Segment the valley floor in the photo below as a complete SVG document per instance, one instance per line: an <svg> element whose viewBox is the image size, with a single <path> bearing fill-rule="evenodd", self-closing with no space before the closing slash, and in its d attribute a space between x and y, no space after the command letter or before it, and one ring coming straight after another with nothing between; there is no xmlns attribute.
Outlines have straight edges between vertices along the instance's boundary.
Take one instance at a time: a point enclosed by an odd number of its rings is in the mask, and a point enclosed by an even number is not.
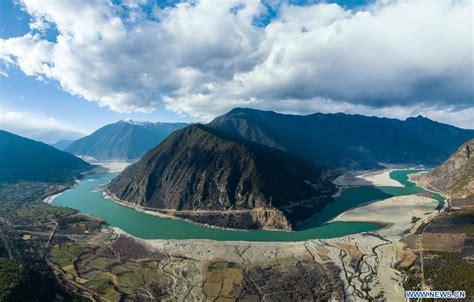
<svg viewBox="0 0 474 302"><path fill-rule="evenodd" d="M336 217L335 221L368 221L381 223L386 226L376 232L361 233L338 238L297 242L226 242L203 240L146 240L133 237L116 228L105 227L98 219L44 204L45 209L34 215L31 205L20 211L11 209L2 224L6 241L11 246L27 250L29 246L41 246L40 253L67 291L99 301L149 301L165 299L184 301L285 301L302 300L363 301L372 300L405 301L404 288L415 289L421 283L425 286L439 286L439 278L424 279L420 274L423 260L433 266L424 268L435 274L436 265L450 265L458 268L455 274L470 274L469 267L464 264L462 257L472 257L472 248L466 248L465 242L472 232L468 227L472 220L470 212L453 214L433 211L437 203L425 194L396 197L355 208ZM462 225L456 229L450 228L451 234L438 234L447 225ZM425 244L438 242L434 237L444 238L445 246L430 246ZM43 223L31 224L31 215L41 217ZM389 177L387 172L379 173L378 179ZM13 258L18 257L18 248L13 250ZM455 237L459 239L453 244L447 239ZM429 248L431 252L421 252L425 248ZM461 289L465 288L439 288L432 289ZM448 219L457 219L455 223Z"/></svg>
<svg viewBox="0 0 474 302"><path fill-rule="evenodd" d="M279 243L222 242L195 240L178 241L168 240L150 240L134 239L154 252L159 252L179 258L191 259L202 267L214 262L227 263L236 263L243 268L243 276L249 270L257 268L278 269L274 274L286 274L294 270L299 270L316 264L327 273L330 266L331 276L320 279L317 283L326 282L329 287L336 286L332 282L337 279L343 284L342 289L347 300L362 301L384 297L390 301L405 301L403 287L404 275L395 269L395 264L403 261L405 256L403 246L398 240L404 235L415 230L420 224L431 219L432 214L426 215L436 207L437 202L429 198L416 196L406 196L393 198L355 209L340 216L336 220L362 220L363 212L371 213L375 208L383 214L369 216L368 220L388 224L385 228L377 232L358 234L332 239L287 243ZM262 280L255 280L256 292L262 294L259 298L265 298L265 289L269 287L276 289L275 297L281 296L283 289L294 298L303 299L301 288L292 288L279 283L277 275L265 282L263 274L252 278L262 278ZM408 218L397 220L386 214L390 209L406 207ZM214 296L211 298L230 298L235 299L239 297L239 290L235 290L235 295ZM341 298L341 292L335 290L333 299ZM241 289L242 284L235 282L234 287ZM202 295L209 297L204 286ZM116 229L123 236L127 235ZM277 282L269 285L267 282ZM415 222L413 217L418 217ZM195 286L200 286L198 281Z"/></svg>

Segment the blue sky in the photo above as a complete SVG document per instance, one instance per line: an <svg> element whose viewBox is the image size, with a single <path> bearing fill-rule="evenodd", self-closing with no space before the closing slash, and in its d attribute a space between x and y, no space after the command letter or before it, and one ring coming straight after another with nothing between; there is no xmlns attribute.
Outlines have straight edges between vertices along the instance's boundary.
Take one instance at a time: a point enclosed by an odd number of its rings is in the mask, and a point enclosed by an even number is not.
<svg viewBox="0 0 474 302"><path fill-rule="evenodd" d="M0 109L31 112L36 115L52 117L60 121L64 121L73 126L86 132L91 132L104 125L128 118L145 121L184 122L192 122L197 120L186 115L181 115L159 108L151 113L130 113L122 114L88 101L81 97L72 95L61 88L56 81L49 80L39 81L32 77L26 76L17 66L10 66L7 77L0 76ZM13 0L3 0L0 9L0 38L6 39L24 35L30 31L29 24L31 17ZM49 40L55 40L56 32L52 31L46 33Z"/></svg>
<svg viewBox="0 0 474 302"><path fill-rule="evenodd" d="M238 12L233 24L245 37L227 48L228 43L219 31L209 41L199 44L206 36L191 43L182 32L197 25L181 20L179 16L197 16L200 4L182 10L179 15L173 0L132 6L135 1L114 1L116 7L104 13L120 18L129 38L135 35L138 42L146 43L139 30L146 30L153 40L156 32L168 30L167 35L156 37L156 41L149 45L150 49L159 48L155 53L145 53L137 48L137 59L133 55L133 46L122 42L115 45L125 46L123 52L116 55L120 59L130 55L126 62L144 63L143 67L130 65L131 78L111 76L94 85L95 77L91 76L89 84L87 71L74 74L77 70L54 69L64 63L56 60L33 62L28 52L21 54L19 48L8 45L4 48L4 56L11 60L2 60L2 44L22 37L30 43L44 42L59 49L57 37L61 35L68 37L71 48L82 38L82 32L73 32L73 24L60 19L61 12L46 7L38 7L28 1L21 3L11 0L3 0L0 9L0 109L4 114L0 119L0 129L17 130L21 134L48 141L79 136L121 119L188 122L195 121L206 121L236 105L254 107L292 113L330 112L339 111L400 118L421 114L464 127L474 127L473 121L466 116L472 108L472 92L467 91L463 82L454 84L440 74L445 70L454 70L452 78L463 77L472 82L472 72L461 69L462 61L449 61L435 68L418 67L425 62L400 67L400 74L379 75L384 81L372 77L382 72L378 70L358 76L365 61L346 57L345 51L350 44L314 45L313 51L304 52L307 45L311 46L311 39L304 42L307 22L310 34L315 33L314 41L325 35L334 35L344 30L344 23L355 22L353 27L368 30L367 35L376 34L379 28L357 23L363 16L357 12L369 11L374 20L372 26L379 24L376 15L385 13L397 22L400 7L372 8L373 1L364 0L326 1L324 6L320 1L265 1L259 9L244 1L242 13ZM302 52L291 59L294 49L287 47L281 65L266 71L277 47L268 48L269 44L291 44L293 35L302 44L293 46ZM39 129L42 118L51 121L51 128L58 127L44 132L31 130L32 125L8 124L13 113L25 113L24 119L37 120ZM433 54L433 61L447 53L454 53L464 60L463 55L471 50L462 49L462 42L451 41L457 48ZM324 67L327 63L351 72L335 86L331 78L340 78ZM109 56L88 59L86 54L80 59L92 66L111 64ZM235 79L256 79L264 81L257 87L243 87ZM402 78L406 69L422 74L411 83ZM307 60L306 65L314 68L295 71L292 64L297 60ZM291 79L284 83L276 83L288 75L308 72L308 77ZM128 74L127 63L117 61L117 73ZM208 22L219 25L222 20L222 12L216 12ZM168 58L162 54L193 51L173 61L173 54ZM31 30L30 25L35 19L48 26ZM156 62L152 62L160 71L148 70L151 55L156 55ZM173 27L159 27L168 22L183 27L173 33ZM369 46L381 44L379 40L367 40L360 43ZM458 103L446 98L459 90ZM432 18L445 7L429 7L433 11ZM382 89L388 83L394 83L398 90ZM282 75L269 76L270 71L282 69ZM381 89L361 89L366 85L381 86ZM356 33L343 38L352 43ZM360 78L368 78L376 84L361 82ZM420 43L412 48L416 51L426 46ZM432 47L430 39L425 39L427 49ZM250 21L245 21L247 11L252 14ZM106 6L97 5L97 10L108 10ZM342 47L339 57L329 52L338 53L337 47ZM405 60L412 57L403 56L392 60ZM254 73L261 70L268 79ZM41 65L49 66L52 71L45 71ZM346 60L352 60L345 66L338 66ZM138 84L134 76L144 77ZM118 88L118 101L113 98ZM166 48L167 40L174 48ZM313 76L314 83L305 81ZM403 42L414 37L403 37ZM463 39L460 33L455 39ZM312 72L324 69L316 75ZM358 82L360 89L353 88ZM392 39L399 38L395 32ZM259 89L268 85L268 90ZM359 51L356 43L354 50Z"/></svg>

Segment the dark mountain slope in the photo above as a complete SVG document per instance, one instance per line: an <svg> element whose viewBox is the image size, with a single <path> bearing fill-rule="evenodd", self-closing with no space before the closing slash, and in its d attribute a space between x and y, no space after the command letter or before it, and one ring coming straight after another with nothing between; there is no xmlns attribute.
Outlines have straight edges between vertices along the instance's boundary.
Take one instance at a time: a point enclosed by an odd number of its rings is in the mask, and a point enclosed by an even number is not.
<svg viewBox="0 0 474 302"><path fill-rule="evenodd" d="M117 123L106 125L93 133L74 142L64 150L77 155L93 157L98 160L128 160L140 158L144 153L158 144L167 136L175 130L185 127L187 124L179 123L157 123L145 122L119 121Z"/></svg>
<svg viewBox="0 0 474 302"><path fill-rule="evenodd" d="M275 112L238 108L214 120L207 126L223 133L252 141L256 143L286 151L332 168L342 167L349 168L369 168L376 167L378 163L436 165L445 160L461 144L474 136L474 130L461 129L448 125L435 122L423 117L410 118L404 121L393 119L341 114L323 114L319 113L303 116L279 114Z"/></svg>
<svg viewBox="0 0 474 302"><path fill-rule="evenodd" d="M5 131L0 130L0 181L5 181L9 182L18 181L59 181L68 180L75 177L80 173L91 168L92 166L80 159L68 153L56 149L46 144L19 136Z"/></svg>
<svg viewBox="0 0 474 302"><path fill-rule="evenodd" d="M140 161L129 167L108 185L108 190L121 200L146 207L164 210L174 210L167 213L204 223L227 227L246 228L291 229L295 222L309 217L320 210L331 200L329 196L333 189L332 185L325 181L321 171L312 164L280 151L242 141L234 141L220 135L203 125L191 125L172 134L158 146L146 153Z"/></svg>

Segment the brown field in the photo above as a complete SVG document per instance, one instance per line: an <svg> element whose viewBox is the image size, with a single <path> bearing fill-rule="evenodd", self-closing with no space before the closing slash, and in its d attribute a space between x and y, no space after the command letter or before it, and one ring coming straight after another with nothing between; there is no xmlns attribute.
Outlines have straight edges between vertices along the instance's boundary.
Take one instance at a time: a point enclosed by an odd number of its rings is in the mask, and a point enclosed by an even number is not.
<svg viewBox="0 0 474 302"><path fill-rule="evenodd" d="M465 234L461 233L424 233L422 236L422 245L424 251L449 252L459 253L463 250Z"/></svg>

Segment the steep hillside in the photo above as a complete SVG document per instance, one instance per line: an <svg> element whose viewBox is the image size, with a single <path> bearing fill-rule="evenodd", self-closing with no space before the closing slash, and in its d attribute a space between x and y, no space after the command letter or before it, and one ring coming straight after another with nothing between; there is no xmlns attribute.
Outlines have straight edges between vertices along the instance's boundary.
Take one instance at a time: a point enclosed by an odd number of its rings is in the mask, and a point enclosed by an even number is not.
<svg viewBox="0 0 474 302"><path fill-rule="evenodd" d="M462 145L448 160L429 173L422 174L414 178L418 182L426 187L435 189L443 193L451 198L474 198L474 139L471 140Z"/></svg>
<svg viewBox="0 0 474 302"><path fill-rule="evenodd" d="M107 125L99 129L93 133L74 142L64 150L76 155L93 157L98 160L128 160L139 159L144 153L158 144L167 136L175 130L185 127L187 124L179 123L156 123L146 122L120 121L116 123Z"/></svg>
<svg viewBox="0 0 474 302"><path fill-rule="evenodd" d="M212 129L237 137L243 138L259 144L289 152L309 159L317 163L326 165L332 168L338 167L355 168L374 168L380 163L437 165L445 160L455 151L458 146L469 139L474 137L474 130L466 130L432 121L423 117L410 118L404 121L393 119L342 114L323 114L319 113L303 116L279 114L274 112L237 108L228 113L215 119L209 125Z"/></svg>
<svg viewBox="0 0 474 302"><path fill-rule="evenodd" d="M46 144L19 136L5 131L0 130L0 181L5 181L9 182L18 181L61 181L73 178L83 171L89 170L92 166L80 159L68 153L56 149Z"/></svg>
<svg viewBox="0 0 474 302"><path fill-rule="evenodd" d="M325 181L323 173L312 164L289 155L287 153L242 141L236 141L217 134L204 125L191 125L172 134L158 146L146 153L140 161L129 167L108 185L108 190L118 198L137 205L162 210L174 210L166 213L217 226L252 229L262 228L267 229L292 229L293 224L309 217L320 210L331 200L329 196L333 191L333 185Z"/></svg>

